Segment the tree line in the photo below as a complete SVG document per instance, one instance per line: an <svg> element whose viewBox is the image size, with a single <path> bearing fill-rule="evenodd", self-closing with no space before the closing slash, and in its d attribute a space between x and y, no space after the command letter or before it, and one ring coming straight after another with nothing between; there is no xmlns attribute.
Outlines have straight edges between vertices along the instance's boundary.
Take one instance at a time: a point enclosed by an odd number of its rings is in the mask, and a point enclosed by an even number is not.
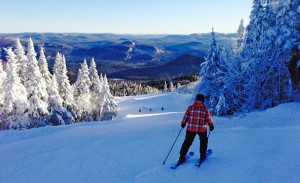
<svg viewBox="0 0 300 183"><path fill-rule="evenodd" d="M174 92L178 89L177 88L181 86L179 82L175 86L171 80L168 85L167 81L164 82L163 88L161 88L153 86L149 86L147 83L128 81L124 80L126 81L110 81L110 87L111 93L115 96L125 96L144 95L153 93L170 92Z"/></svg>
<svg viewBox="0 0 300 183"><path fill-rule="evenodd" d="M53 75L49 71L48 64L42 46L40 49L39 59L37 56L32 39L28 39L27 53L21 44L19 39L16 40L15 49L11 48L5 48L7 61L4 68L1 61L0 63L0 130L9 129L17 129L38 127L48 125L61 125L70 124L76 122L91 121L112 120L117 114L117 105L113 97L110 92L109 85L106 76L98 75L94 59L92 59L89 68L85 59L78 72L77 79L75 83L71 86L67 73L66 60L64 55L57 53L53 69Z"/></svg>

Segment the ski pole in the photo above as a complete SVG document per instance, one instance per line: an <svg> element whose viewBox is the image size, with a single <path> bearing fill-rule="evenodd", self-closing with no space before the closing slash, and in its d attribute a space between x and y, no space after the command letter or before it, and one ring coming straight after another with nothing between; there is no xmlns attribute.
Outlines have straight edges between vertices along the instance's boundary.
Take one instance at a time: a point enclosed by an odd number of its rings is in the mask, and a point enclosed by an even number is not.
<svg viewBox="0 0 300 183"><path fill-rule="evenodd" d="M208 130L209 132L207 137L209 140L210 132L212 131Z"/></svg>
<svg viewBox="0 0 300 183"><path fill-rule="evenodd" d="M176 138L167 156L163 163L163 166L165 164L167 159L175 144L183 128L181 128L181 131L180 129L179 133Z"/></svg>

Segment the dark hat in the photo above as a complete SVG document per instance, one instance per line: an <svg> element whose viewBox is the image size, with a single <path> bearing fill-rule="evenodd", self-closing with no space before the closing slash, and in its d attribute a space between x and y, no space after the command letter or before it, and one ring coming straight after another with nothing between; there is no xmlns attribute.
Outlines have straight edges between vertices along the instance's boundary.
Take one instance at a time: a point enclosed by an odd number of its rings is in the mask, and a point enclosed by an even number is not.
<svg viewBox="0 0 300 183"><path fill-rule="evenodd" d="M202 94L197 94L196 96L196 100L204 102L204 95Z"/></svg>

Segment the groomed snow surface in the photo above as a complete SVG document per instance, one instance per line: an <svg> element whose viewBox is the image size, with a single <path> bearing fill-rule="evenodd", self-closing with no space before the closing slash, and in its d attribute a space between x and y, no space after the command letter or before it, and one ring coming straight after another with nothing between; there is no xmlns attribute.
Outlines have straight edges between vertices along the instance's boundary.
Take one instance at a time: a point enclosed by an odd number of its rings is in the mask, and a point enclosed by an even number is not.
<svg viewBox="0 0 300 183"><path fill-rule="evenodd" d="M100 183L170 183L201 182L220 183L218 182L235 183L300 183L300 103L283 104L277 107L260 112L254 112L247 115L243 118L214 117L215 125L215 131L211 132L209 139L209 148L213 148L213 153L200 168L194 166L199 157L199 141L197 137L190 149L196 153L188 162L174 170L169 167L176 162L179 156L179 151L185 135L185 129L180 135L165 165L161 165L180 130L180 122L187 107L191 102L191 95L182 95L174 93L117 98L120 109L116 120L100 122L80 123L67 126L49 127L18 131L11 130L0 132L0 183L41 183L45 182ZM153 108L151 113L148 109Z"/></svg>

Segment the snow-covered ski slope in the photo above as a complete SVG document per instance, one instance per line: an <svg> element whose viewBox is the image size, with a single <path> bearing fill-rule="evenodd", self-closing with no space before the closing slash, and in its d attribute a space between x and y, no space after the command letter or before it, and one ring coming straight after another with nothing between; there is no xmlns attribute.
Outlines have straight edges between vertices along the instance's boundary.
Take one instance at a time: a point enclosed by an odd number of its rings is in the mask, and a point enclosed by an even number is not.
<svg viewBox="0 0 300 183"><path fill-rule="evenodd" d="M186 108L191 102L191 95L181 95L174 93L118 98L120 109L117 119L113 121L82 123L67 126L51 127L44 127L36 129L17 131L12 130L0 132L0 183L40 183L47 182L52 183L59 182L64 183L68 182L75 183L138 183L142 182L155 183L183 183L187 182L216 183L222 182L231 183L269 183L300 183L300 103L283 104L277 107L260 112L253 112L243 118L224 118L214 117L215 129L210 135L209 146L214 152L200 168L194 166L199 157L199 141L197 137L190 150L194 151L195 155L187 162L174 171L170 167L178 160L179 152L185 133L185 129L181 134L165 165L162 164L180 129L180 122ZM148 109L153 108L151 113ZM164 106L164 111L160 110Z"/></svg>

